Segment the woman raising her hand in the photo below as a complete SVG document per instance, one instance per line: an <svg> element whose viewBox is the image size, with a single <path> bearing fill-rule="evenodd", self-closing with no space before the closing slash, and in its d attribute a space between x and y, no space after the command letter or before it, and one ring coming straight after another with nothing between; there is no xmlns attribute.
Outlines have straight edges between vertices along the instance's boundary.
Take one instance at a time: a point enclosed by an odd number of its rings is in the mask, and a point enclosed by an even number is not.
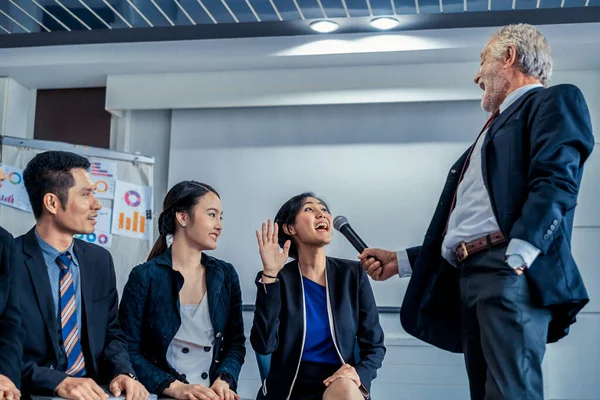
<svg viewBox="0 0 600 400"><path fill-rule="evenodd" d="M258 394L258 399L297 400L330 400L345 399L360 400L370 398L370 385L382 363L385 352L383 332L379 322L377 309L368 278L358 262L334 258L326 256L325 247L331 242L333 225L328 206L312 193L303 193L288 200L277 213L274 223L262 223L262 232L256 232L263 269L256 278L257 291L256 306L250 340L257 354L272 355L269 373ZM294 260L286 264L289 255Z"/></svg>

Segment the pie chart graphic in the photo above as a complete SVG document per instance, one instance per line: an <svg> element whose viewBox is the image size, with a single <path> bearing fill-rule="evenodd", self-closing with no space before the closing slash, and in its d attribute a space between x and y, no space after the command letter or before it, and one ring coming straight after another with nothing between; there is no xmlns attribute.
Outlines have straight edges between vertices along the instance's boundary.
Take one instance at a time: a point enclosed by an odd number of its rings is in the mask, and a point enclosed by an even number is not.
<svg viewBox="0 0 600 400"><path fill-rule="evenodd" d="M96 182L96 188L97 192L102 193L107 192L108 188L108 184L104 181L102 180L100 180Z"/></svg>
<svg viewBox="0 0 600 400"><path fill-rule="evenodd" d="M138 207L141 203L142 198L138 192L134 190L129 190L131 191L126 192L124 199L127 205L131 207Z"/></svg>
<svg viewBox="0 0 600 400"><path fill-rule="evenodd" d="M22 178L20 174L16 172L13 172L9 174L8 178L9 182L16 185L21 183L22 182Z"/></svg>

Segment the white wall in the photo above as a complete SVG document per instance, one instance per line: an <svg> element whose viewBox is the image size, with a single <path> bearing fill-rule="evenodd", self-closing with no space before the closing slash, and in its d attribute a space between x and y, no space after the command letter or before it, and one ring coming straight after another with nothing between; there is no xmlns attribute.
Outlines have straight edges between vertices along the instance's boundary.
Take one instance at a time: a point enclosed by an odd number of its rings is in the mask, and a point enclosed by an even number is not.
<svg viewBox="0 0 600 400"><path fill-rule="evenodd" d="M485 120L477 101L447 103L342 105L191 110L173 111L169 171L169 187L182 179L197 179L214 186L221 193L224 209L224 233L220 238L216 255L233 262L241 276L245 303L253 303L255 293L254 278L260 269L254 230L259 229L261 222L273 217L281 205L292 196L307 191L313 191L328 200L333 213L346 215L368 245L396 248L420 243L434 208L449 167L463 151ZM378 305L398 306L403 293L398 290L398 282L381 283L377 295ZM330 254L356 259L356 251L336 231L334 241L329 248Z"/></svg>
<svg viewBox="0 0 600 400"><path fill-rule="evenodd" d="M33 89L29 89L21 85L16 81L10 78L0 77L0 135L27 138L33 138L33 124L35 117L35 103L37 90Z"/></svg>
<svg viewBox="0 0 600 400"><path fill-rule="evenodd" d="M145 111L128 111L119 116L113 115L111 122L111 149L120 151L136 153L154 157L153 213L156 221L162 208L162 203L168 189L167 185L171 123L171 110L163 110ZM154 237L158 237L157 224L153 223Z"/></svg>
<svg viewBox="0 0 600 400"><path fill-rule="evenodd" d="M130 128L131 132L129 146L132 152L140 152L141 154L155 157L154 176L155 181L154 186L154 197L153 202L155 217L156 221L162 208L162 203L168 189L167 184L169 157L171 118L171 110L161 110L159 111L131 111ZM154 238L159 237L156 231Z"/></svg>

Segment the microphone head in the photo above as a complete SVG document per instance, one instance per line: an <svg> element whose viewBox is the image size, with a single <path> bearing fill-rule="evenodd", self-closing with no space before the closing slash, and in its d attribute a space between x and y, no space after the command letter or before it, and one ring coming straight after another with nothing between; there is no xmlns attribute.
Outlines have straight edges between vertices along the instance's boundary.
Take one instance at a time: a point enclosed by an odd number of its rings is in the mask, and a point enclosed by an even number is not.
<svg viewBox="0 0 600 400"><path fill-rule="evenodd" d="M344 225L349 224L349 223L348 219L344 216L336 216L333 221L334 229L335 229L339 231Z"/></svg>

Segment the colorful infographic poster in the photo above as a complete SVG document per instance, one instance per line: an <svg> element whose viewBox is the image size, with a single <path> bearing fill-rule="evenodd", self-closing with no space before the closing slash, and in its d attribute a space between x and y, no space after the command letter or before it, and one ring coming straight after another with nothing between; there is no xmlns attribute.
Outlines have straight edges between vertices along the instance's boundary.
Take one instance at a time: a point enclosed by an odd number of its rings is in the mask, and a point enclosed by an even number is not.
<svg viewBox="0 0 600 400"><path fill-rule="evenodd" d="M91 165L90 174L96 185L96 190L95 194L97 198L104 199L108 199L113 200L115 192L116 168L116 162L112 160L105 160L90 158Z"/></svg>
<svg viewBox="0 0 600 400"><path fill-rule="evenodd" d="M23 181L23 169L18 168L4 164L2 167L7 176L6 180L0 183L0 204L5 205L29 212L32 212L31 206L29 200Z"/></svg>
<svg viewBox="0 0 600 400"><path fill-rule="evenodd" d="M116 181L115 186L115 192L111 233L115 235L119 235L142 239L148 239L148 232L149 226L148 221L151 217L151 206L152 202L151 195L151 188L146 186L140 186L121 181Z"/></svg>

